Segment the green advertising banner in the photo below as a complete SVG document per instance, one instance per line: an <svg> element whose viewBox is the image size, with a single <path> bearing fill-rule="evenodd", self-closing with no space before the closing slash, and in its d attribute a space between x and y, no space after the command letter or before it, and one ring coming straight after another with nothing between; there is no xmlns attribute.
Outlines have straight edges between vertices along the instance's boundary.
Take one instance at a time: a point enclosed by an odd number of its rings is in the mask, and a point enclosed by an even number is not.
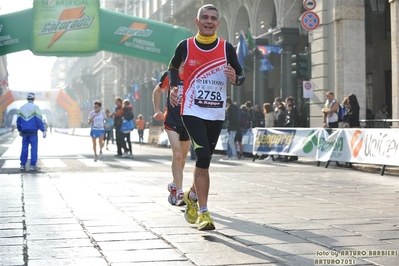
<svg viewBox="0 0 399 266"><path fill-rule="evenodd" d="M192 36L192 32L187 29L152 20L144 19L100 8L100 0L36 0L33 4L33 9L26 10L11 14L0 16L0 56L15 52L30 49L35 55L64 57L69 56L90 56L102 50L162 63L167 64L171 58L178 43L182 40Z"/></svg>
<svg viewBox="0 0 399 266"><path fill-rule="evenodd" d="M156 21L143 19L123 14L117 13L107 10L100 10L101 22L100 49L106 51L117 53L163 63L167 64L174 53L177 43L183 39L193 36L193 33L187 29Z"/></svg>
<svg viewBox="0 0 399 266"><path fill-rule="evenodd" d="M33 8L33 14L34 18L33 25L33 37L32 52L37 55L62 56L97 53L99 45L99 12L100 8L98 0L69 0L67 1L34 1Z"/></svg>
<svg viewBox="0 0 399 266"><path fill-rule="evenodd" d="M11 14L0 16L0 50L2 55L5 54L26 50L30 48L31 31L32 15L32 9L28 9L30 10L25 10Z"/></svg>

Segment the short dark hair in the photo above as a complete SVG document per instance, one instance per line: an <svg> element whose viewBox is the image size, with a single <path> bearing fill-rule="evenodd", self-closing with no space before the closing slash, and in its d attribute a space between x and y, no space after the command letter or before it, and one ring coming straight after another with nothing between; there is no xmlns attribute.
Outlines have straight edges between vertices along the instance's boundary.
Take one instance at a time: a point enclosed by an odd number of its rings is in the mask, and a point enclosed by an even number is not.
<svg viewBox="0 0 399 266"><path fill-rule="evenodd" d="M198 9L197 18L200 18L201 12L204 10L215 10L217 12L217 16L219 19L219 14L218 10L214 5L210 4L205 4L207 5L204 5Z"/></svg>
<svg viewBox="0 0 399 266"><path fill-rule="evenodd" d="M278 97L276 97L274 101L274 103L279 102L279 103L283 103L283 102L282 98Z"/></svg>
<svg viewBox="0 0 399 266"><path fill-rule="evenodd" d="M267 113L271 113L273 112L273 108L271 104L269 103L265 103L264 102L263 107L266 112Z"/></svg>
<svg viewBox="0 0 399 266"><path fill-rule="evenodd" d="M95 100L94 105L96 105L100 107L102 106L102 103L100 101L96 101Z"/></svg>
<svg viewBox="0 0 399 266"><path fill-rule="evenodd" d="M292 96L290 96L286 98L285 102L288 103L288 102L295 103L295 98Z"/></svg>

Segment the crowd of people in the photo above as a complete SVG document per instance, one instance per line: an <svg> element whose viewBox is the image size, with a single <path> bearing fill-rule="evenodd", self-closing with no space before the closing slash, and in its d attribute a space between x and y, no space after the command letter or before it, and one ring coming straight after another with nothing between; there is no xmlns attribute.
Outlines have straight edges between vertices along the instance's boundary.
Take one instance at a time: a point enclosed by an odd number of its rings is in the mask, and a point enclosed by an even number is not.
<svg viewBox="0 0 399 266"><path fill-rule="evenodd" d="M234 160L243 158L243 153L242 138L248 130L257 127L267 128L274 127L299 127L299 111L295 102L295 98L290 96L283 101L280 97L275 98L273 103L267 102L263 104L263 110L262 112L258 104L253 107L251 101L247 101L240 106L237 102L233 103L231 98L227 96L226 103L226 118L225 122L227 126L228 137L227 146L227 156L222 160Z"/></svg>
<svg viewBox="0 0 399 266"><path fill-rule="evenodd" d="M351 94L347 96L342 100L341 104L336 100L333 92L327 92L326 97L327 99L324 106L322 110L323 120L323 128L338 128L341 121L342 123L342 127L347 128L360 128L360 106L357 98L355 94ZM383 120L389 119L389 115L387 111L387 104L383 103L380 107L379 111L374 115L370 109L367 109L366 116L366 128L388 128L390 127L389 123ZM343 116L340 120L340 114L342 111Z"/></svg>

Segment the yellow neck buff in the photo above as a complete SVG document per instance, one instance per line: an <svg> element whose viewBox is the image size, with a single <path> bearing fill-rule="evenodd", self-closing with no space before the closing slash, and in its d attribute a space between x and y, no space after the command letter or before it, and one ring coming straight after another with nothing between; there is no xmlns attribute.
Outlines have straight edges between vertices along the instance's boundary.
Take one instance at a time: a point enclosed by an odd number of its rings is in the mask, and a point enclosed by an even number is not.
<svg viewBox="0 0 399 266"><path fill-rule="evenodd" d="M217 35L215 31L215 34L212 36L203 36L198 32L195 38L196 38L196 39L199 43L206 44L210 44L214 42L217 38Z"/></svg>

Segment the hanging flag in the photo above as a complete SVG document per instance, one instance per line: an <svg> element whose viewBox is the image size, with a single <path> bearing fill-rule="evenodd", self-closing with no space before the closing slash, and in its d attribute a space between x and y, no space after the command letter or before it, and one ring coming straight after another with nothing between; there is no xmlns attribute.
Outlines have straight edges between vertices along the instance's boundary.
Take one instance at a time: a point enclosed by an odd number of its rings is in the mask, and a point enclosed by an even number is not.
<svg viewBox="0 0 399 266"><path fill-rule="evenodd" d="M268 58L270 53L274 53L281 54L282 50L281 49L279 46L257 46L257 48L263 56L263 60L262 58L261 61L260 71L272 71L274 68L271 64L269 59Z"/></svg>
<svg viewBox="0 0 399 266"><path fill-rule="evenodd" d="M247 35L248 46L250 50L253 50L255 47L255 43L250 31L251 30L248 30Z"/></svg>
<svg viewBox="0 0 399 266"><path fill-rule="evenodd" d="M269 54L273 52L274 53L282 54L281 53L282 51L280 47L278 46L257 46L257 48L261 53L264 56L269 56Z"/></svg>
<svg viewBox="0 0 399 266"><path fill-rule="evenodd" d="M140 97L138 83L137 81L134 81L132 87L132 95L133 101L140 99Z"/></svg>
<svg viewBox="0 0 399 266"><path fill-rule="evenodd" d="M259 70L262 71L272 71L274 68L271 64L268 58L264 57L266 58L261 59L260 62L261 60L261 65Z"/></svg>
<svg viewBox="0 0 399 266"><path fill-rule="evenodd" d="M239 37L239 42L237 46L237 54L238 60L243 70L244 68L245 70L244 59L248 54L249 52L247 44L245 38L244 34L241 30Z"/></svg>

